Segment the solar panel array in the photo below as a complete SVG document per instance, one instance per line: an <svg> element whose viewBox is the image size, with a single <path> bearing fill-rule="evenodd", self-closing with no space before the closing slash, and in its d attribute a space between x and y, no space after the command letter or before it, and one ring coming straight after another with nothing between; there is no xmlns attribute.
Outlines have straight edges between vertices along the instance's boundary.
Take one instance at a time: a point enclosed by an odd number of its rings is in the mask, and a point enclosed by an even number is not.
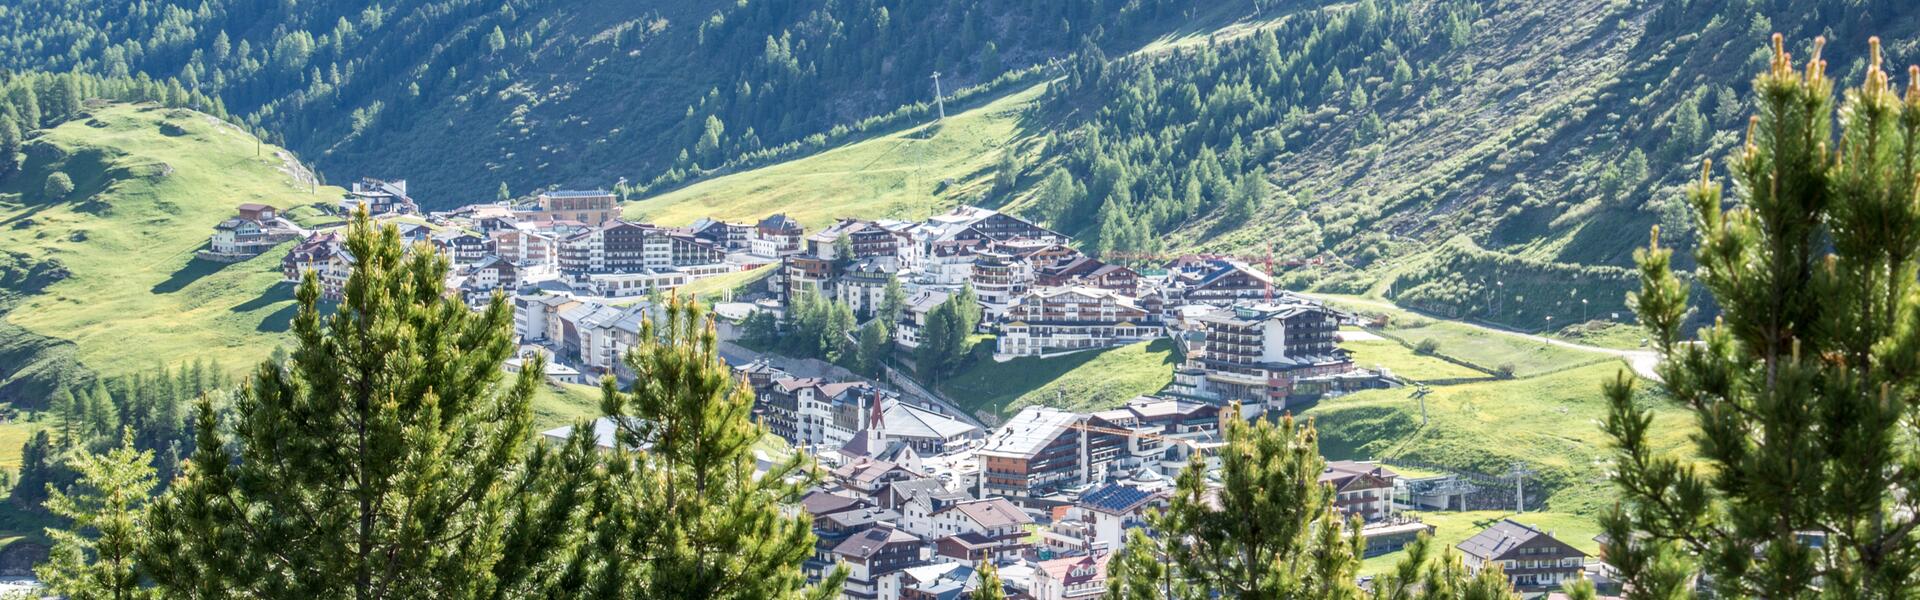
<svg viewBox="0 0 1920 600"><path fill-rule="evenodd" d="M1143 490L1130 486L1119 484L1110 484L1086 493L1081 498L1083 503L1096 507L1114 511L1124 511L1149 498L1152 494Z"/></svg>

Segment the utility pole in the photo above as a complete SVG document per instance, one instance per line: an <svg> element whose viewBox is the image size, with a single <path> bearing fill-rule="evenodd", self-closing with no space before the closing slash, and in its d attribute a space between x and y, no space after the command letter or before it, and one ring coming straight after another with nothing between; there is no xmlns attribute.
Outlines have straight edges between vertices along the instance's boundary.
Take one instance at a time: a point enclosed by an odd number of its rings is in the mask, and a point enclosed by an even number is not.
<svg viewBox="0 0 1920 600"><path fill-rule="evenodd" d="M944 110L943 98L940 87L939 82L940 73L936 70L932 75L935 91L936 106L938 110L939 119L943 122L946 116Z"/></svg>
<svg viewBox="0 0 1920 600"><path fill-rule="evenodd" d="M1535 473L1520 462L1516 462L1512 464L1509 475L1514 478L1515 484L1516 500L1515 513L1519 514L1524 512L1524 495L1523 491L1524 479L1529 476Z"/></svg>

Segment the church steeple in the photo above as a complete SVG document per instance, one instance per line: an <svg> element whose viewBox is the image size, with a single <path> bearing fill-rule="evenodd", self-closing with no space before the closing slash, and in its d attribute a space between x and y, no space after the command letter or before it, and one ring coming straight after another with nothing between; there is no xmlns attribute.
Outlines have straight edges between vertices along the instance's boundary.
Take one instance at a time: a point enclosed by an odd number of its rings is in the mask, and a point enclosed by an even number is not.
<svg viewBox="0 0 1920 600"><path fill-rule="evenodd" d="M884 413L884 399L878 388L872 388L868 420L864 432L869 450L877 454L886 448Z"/></svg>

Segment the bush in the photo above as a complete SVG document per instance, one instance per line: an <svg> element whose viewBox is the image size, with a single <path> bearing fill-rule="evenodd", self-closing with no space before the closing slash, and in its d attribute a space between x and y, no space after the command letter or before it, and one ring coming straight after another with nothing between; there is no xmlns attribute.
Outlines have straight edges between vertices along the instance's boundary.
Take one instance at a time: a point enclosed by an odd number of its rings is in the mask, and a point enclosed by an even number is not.
<svg viewBox="0 0 1920 600"><path fill-rule="evenodd" d="M63 172L56 171L47 177L45 182L44 193L48 200L56 201L64 199L74 191L74 184L68 175Z"/></svg>
<svg viewBox="0 0 1920 600"><path fill-rule="evenodd" d="M1516 366L1512 363L1502 363L1496 367L1495 371L1497 376L1503 379L1510 379L1514 377Z"/></svg>
<svg viewBox="0 0 1920 600"><path fill-rule="evenodd" d="M1436 353L1439 346L1438 342L1430 338L1419 340L1414 349L1415 353L1421 355L1432 355Z"/></svg>

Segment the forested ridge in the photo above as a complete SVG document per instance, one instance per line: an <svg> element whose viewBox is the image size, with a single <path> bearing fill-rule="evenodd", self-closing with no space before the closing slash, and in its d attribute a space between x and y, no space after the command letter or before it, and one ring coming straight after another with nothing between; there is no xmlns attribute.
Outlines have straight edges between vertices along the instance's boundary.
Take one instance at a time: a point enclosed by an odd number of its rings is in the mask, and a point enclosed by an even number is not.
<svg viewBox="0 0 1920 600"><path fill-rule="evenodd" d="M1045 2L849 0L689 2L406 0L383 2L28 0L0 8L0 67L176 78L247 122L263 128L337 179L376 176L409 178L429 204L448 205L492 191L501 182L520 192L535 187L670 184L770 149L818 149L866 120L894 113L921 115L931 110L933 72L940 72L942 89L952 95L1066 55L1085 40L1124 46L1188 19L1197 3L1175 0Z"/></svg>

